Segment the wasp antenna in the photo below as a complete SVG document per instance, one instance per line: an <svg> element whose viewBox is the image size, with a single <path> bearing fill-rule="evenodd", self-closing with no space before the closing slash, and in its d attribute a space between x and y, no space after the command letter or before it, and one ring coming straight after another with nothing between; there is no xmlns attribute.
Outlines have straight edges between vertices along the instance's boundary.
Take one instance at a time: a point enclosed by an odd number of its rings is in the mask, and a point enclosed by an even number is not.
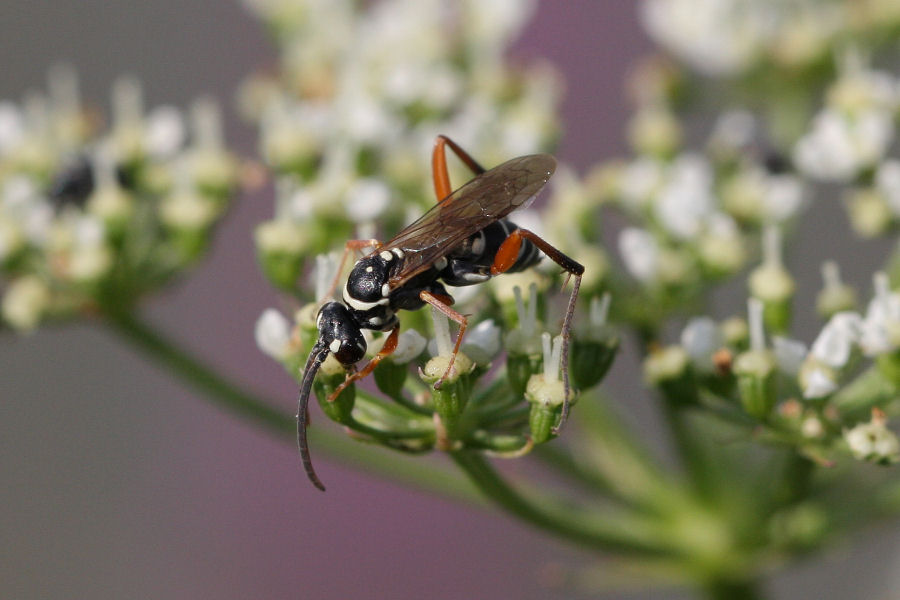
<svg viewBox="0 0 900 600"><path fill-rule="evenodd" d="M303 465L308 478L318 489L325 491L324 485L315 473L310 456L306 431L308 423L307 419L308 413L308 401L315 376L328 354L328 348L320 339L313 347L305 367L300 389L297 418L297 441Z"/></svg>

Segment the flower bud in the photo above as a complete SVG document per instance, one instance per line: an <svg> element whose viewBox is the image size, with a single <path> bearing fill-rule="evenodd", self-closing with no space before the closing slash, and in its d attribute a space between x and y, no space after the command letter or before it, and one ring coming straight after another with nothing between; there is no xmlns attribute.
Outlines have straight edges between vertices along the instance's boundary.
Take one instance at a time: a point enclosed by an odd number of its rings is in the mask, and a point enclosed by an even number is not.
<svg viewBox="0 0 900 600"><path fill-rule="evenodd" d="M447 436L450 440L456 439L459 433L458 428L460 418L471 396L473 383L471 374L476 364L460 351L456 356L452 367L446 378L437 388L433 388L432 392L434 408L446 430ZM421 379L431 386L435 385L445 373L450 359L450 355L440 354L429 360L420 372Z"/></svg>
<svg viewBox="0 0 900 600"><path fill-rule="evenodd" d="M763 264L751 272L748 282L751 295L763 302L764 312L764 321L768 329L775 333L782 333L787 331L791 317L791 304L795 290L794 280L788 271L784 268L781 258L781 243L780 234L774 226L766 229L764 239Z"/></svg>
<svg viewBox="0 0 900 600"><path fill-rule="evenodd" d="M562 337L558 336L554 339L551 347L550 336L547 332L542 337L543 361L544 367L542 372L532 375L527 382L525 393L525 398L531 405L529 416L529 426L532 438L535 444L543 443L555 437L554 431L561 416L562 408L566 398L564 382L558 376L561 355ZM574 392L570 390L569 402L573 404L575 399Z"/></svg>
<svg viewBox="0 0 900 600"><path fill-rule="evenodd" d="M681 143L683 134L681 125L677 118L668 110L660 106L648 106L639 110L628 124L628 140L637 153L664 157L672 155Z"/></svg>
<svg viewBox="0 0 900 600"><path fill-rule="evenodd" d="M590 324L583 334L575 336L572 341L571 360L571 373L575 387L582 390L589 389L602 381L611 366L619 347L620 339L618 334L607 322L607 316L610 297L608 293L602 299L592 298L590 306Z"/></svg>
<svg viewBox="0 0 900 600"><path fill-rule="evenodd" d="M274 286L286 291L293 291L303 265L303 256L306 246L301 227L286 219L278 219L262 223L256 227L255 235L258 259L266 276Z"/></svg>
<svg viewBox="0 0 900 600"><path fill-rule="evenodd" d="M829 319L834 315L840 312L854 310L857 304L856 292L854 288L842 282L837 264L832 261L828 261L822 265L822 271L824 286L818 295L816 301L817 312L825 319Z"/></svg>
<svg viewBox="0 0 900 600"><path fill-rule="evenodd" d="M747 322L743 317L735 316L722 321L719 326L722 337L725 344L730 347L738 350L747 349L749 342L749 328Z"/></svg>
<svg viewBox="0 0 900 600"><path fill-rule="evenodd" d="M862 188L849 193L846 200L846 207L852 228L860 236L866 238L872 238L886 233L894 220L894 216L888 204L883 196L876 188Z"/></svg>
<svg viewBox="0 0 900 600"><path fill-rule="evenodd" d="M12 281L8 286L2 299L0 310L5 321L15 329L21 332L30 332L36 328L49 306L51 298L50 291L45 283L38 276L28 275Z"/></svg>
<svg viewBox="0 0 900 600"><path fill-rule="evenodd" d="M671 345L657 350L648 355L644 362L643 369L644 379L647 384L654 387L658 387L669 400L678 404L692 404L696 398L696 389L691 368L689 355L681 346Z"/></svg>
<svg viewBox="0 0 900 600"><path fill-rule="evenodd" d="M332 403L327 400L346 379L346 369L330 354L323 363L313 385L318 402L322 410L329 418L338 423L348 425L352 420L352 413L355 402L355 383L347 386Z"/></svg>

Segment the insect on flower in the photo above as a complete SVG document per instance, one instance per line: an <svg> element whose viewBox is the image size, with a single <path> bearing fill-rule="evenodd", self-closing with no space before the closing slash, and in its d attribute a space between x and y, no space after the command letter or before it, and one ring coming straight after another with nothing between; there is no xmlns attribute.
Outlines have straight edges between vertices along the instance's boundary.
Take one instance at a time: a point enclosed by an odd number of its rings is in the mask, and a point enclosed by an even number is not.
<svg viewBox="0 0 900 600"><path fill-rule="evenodd" d="M434 189L439 202L423 216L383 244L375 240L354 240L346 243L344 259L350 251L373 247L373 251L355 263L342 293L342 302L327 302L319 311L317 317L318 338L309 355L301 383L298 412L298 443L306 474L317 489L325 489L312 467L306 436L308 400L315 375L330 352L348 371L347 379L328 397L333 402L345 387L371 373L380 361L391 354L397 346L399 327L397 310L415 310L429 304L460 325L451 359L444 374L434 385L438 389L450 372L467 326L467 317L451 308L453 300L443 285L462 286L480 284L501 273L521 271L536 264L544 253L575 280L564 318L562 358L565 400L560 419L553 432L558 431L567 418L569 397L568 352L571 323L584 268L532 232L518 227L505 217L513 211L529 205L555 171L556 161L550 154L536 154L515 158L487 171L448 137L438 135L432 157ZM451 191L445 151L448 146L476 175L456 191ZM362 359L367 348L361 329L390 332L382 348L363 369L355 371L353 366Z"/></svg>

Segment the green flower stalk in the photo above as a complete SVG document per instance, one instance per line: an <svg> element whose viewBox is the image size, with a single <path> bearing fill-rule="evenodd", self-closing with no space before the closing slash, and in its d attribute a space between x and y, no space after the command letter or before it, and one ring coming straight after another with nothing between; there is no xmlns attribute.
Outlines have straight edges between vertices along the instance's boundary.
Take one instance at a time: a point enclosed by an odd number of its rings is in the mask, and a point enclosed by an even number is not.
<svg viewBox="0 0 900 600"><path fill-rule="evenodd" d="M761 301L763 306L765 323L770 330L777 333L782 333L788 330L792 314L791 306L795 290L795 282L783 265L781 255L781 236L779 230L773 226L769 226L765 231L763 246L763 264L750 273L748 283L751 295Z"/></svg>
<svg viewBox="0 0 900 600"><path fill-rule="evenodd" d="M750 328L750 349L737 355L734 360L732 369L737 378L738 393L744 410L751 416L758 419L766 419L776 403L776 362L773 353L766 348L763 326L764 305L758 300L750 298L748 305Z"/></svg>

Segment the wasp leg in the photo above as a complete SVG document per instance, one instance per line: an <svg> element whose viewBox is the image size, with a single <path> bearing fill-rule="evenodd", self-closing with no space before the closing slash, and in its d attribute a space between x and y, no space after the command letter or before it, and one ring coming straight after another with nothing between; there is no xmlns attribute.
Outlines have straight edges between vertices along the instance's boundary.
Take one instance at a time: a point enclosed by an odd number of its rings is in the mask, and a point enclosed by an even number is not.
<svg viewBox="0 0 900 600"><path fill-rule="evenodd" d="M392 329L381 349L369 362L363 369L352 373L348 373L347 377L327 399L328 402L334 402L343 390L347 388L352 383L368 376L382 360L394 352L397 348L399 331L399 325Z"/></svg>
<svg viewBox="0 0 900 600"><path fill-rule="evenodd" d="M435 142L432 159L433 182L437 200L440 201L449 196L452 190L449 178L445 147L448 146L477 176L487 171L464 150L447 136L438 135Z"/></svg>
<svg viewBox="0 0 900 600"><path fill-rule="evenodd" d="M568 418L570 389L568 355L571 332L571 325L584 268L581 264L572 259L529 230L519 228L513 231L501 245L496 254L494 264L491 268L492 275L501 274L513 266L519 254L523 239L527 239L540 249L543 253L560 266L570 277L574 277L573 289L567 306L562 329L563 343L561 361L563 376L565 397L559 423L552 428L554 434L558 433Z"/></svg>
<svg viewBox="0 0 900 600"><path fill-rule="evenodd" d="M381 247L382 243L378 240L374 239L366 240L351 240L347 241L336 273L328 292L325 298L333 298L335 294L345 266L348 255L353 251L358 251L370 247L377 249ZM318 302L324 298L317 298Z"/></svg>
<svg viewBox="0 0 900 600"><path fill-rule="evenodd" d="M449 361L446 369L444 373L434 385L434 389L439 389L450 373L461 345L461 343L467 327L467 316L454 310L449 306L453 303L453 298L449 296L436 295L424 290L420 292L419 297L424 301L458 324L459 328L456 341Z"/></svg>

